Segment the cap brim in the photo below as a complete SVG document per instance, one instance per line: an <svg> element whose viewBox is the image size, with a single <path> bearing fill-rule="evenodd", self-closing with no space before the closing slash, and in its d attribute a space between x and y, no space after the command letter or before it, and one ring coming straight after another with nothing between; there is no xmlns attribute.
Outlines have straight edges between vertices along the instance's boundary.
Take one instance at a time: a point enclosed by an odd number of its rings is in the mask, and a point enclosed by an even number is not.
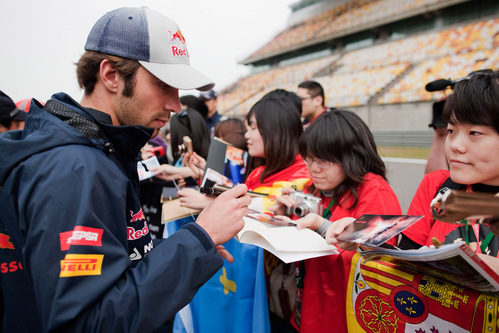
<svg viewBox="0 0 499 333"><path fill-rule="evenodd" d="M12 119L18 121L25 121L27 116L27 113L21 110L17 109L19 111L16 114Z"/></svg>
<svg viewBox="0 0 499 333"><path fill-rule="evenodd" d="M167 84L177 89L188 90L194 89L202 91L208 91L214 87L214 82L206 76L191 66L186 64L164 64L139 61L140 64L156 77Z"/></svg>

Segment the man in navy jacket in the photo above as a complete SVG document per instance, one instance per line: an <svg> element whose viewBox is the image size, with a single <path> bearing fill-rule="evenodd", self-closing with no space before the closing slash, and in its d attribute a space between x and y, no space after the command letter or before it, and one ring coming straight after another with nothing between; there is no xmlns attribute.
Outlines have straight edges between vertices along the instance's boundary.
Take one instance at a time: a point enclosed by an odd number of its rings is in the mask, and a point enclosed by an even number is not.
<svg viewBox="0 0 499 333"><path fill-rule="evenodd" d="M64 93L56 94L43 106L33 101L24 131L13 131L0 135L0 184L2 188L0 196L0 268L5 309L2 326L4 331L17 332L63 331L142 332L168 330L170 318L193 298L198 288L222 266L223 257L230 260L231 256L220 246L241 230L249 201L244 184L226 192L200 214L196 222L188 224L169 238L153 243L138 197L137 157L141 147L150 139L151 135L168 121L171 113L180 111L178 89L210 90L214 83L190 66L184 37L176 24L166 17L147 8L120 8L106 14L96 22L88 37L83 54L77 65L78 82L85 92L80 104Z"/></svg>

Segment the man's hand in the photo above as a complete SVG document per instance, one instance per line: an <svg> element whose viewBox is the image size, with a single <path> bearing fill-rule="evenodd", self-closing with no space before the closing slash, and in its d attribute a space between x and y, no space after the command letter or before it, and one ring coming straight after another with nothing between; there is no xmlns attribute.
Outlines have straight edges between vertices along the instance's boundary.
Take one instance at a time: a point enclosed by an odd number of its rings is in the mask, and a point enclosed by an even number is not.
<svg viewBox="0 0 499 333"><path fill-rule="evenodd" d="M243 228L244 224L243 218L248 212L248 206L251 202L251 198L246 195L247 189L246 185L240 184L218 196L212 203L201 212L196 221L211 237L215 245L219 245L225 243L233 237Z"/></svg>

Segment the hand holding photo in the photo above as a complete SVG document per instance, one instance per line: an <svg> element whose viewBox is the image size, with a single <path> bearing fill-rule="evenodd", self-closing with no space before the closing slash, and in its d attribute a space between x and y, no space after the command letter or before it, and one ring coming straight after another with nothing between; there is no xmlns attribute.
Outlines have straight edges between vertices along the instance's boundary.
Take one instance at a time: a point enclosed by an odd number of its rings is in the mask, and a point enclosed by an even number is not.
<svg viewBox="0 0 499 333"><path fill-rule="evenodd" d="M156 156L154 156L147 159L137 162L137 169L139 180L140 181L150 178L156 175L152 170L156 169L161 166Z"/></svg>
<svg viewBox="0 0 499 333"><path fill-rule="evenodd" d="M260 212L256 210L250 209L248 214L246 216L251 218L260 222L267 223L276 226L296 226L296 222L289 218L290 217L279 215L277 216Z"/></svg>
<svg viewBox="0 0 499 333"><path fill-rule="evenodd" d="M416 222L424 216L402 215L369 215L365 214L356 220L341 234L336 238L342 241L358 243L370 246L378 246L400 233L405 229Z"/></svg>

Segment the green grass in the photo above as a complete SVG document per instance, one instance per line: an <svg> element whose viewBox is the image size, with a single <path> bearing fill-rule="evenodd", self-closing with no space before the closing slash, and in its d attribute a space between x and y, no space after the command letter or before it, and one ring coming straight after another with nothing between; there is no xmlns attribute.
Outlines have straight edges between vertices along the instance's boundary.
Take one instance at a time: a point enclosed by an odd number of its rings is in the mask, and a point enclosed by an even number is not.
<svg viewBox="0 0 499 333"><path fill-rule="evenodd" d="M378 146L378 153L383 157L390 157L407 158L422 159L426 159L428 155L430 148L428 147L414 147L392 146Z"/></svg>

